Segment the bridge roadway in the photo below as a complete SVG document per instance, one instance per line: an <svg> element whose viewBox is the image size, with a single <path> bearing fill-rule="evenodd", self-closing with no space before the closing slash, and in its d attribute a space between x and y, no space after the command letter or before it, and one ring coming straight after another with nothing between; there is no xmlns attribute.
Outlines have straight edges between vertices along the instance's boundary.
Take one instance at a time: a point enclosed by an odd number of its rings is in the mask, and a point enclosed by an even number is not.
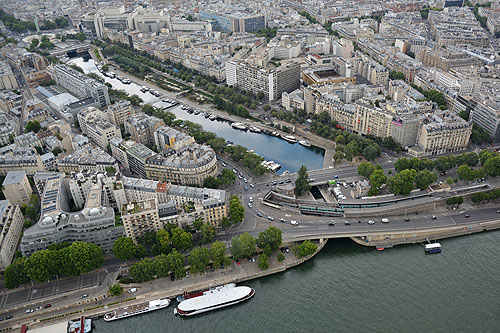
<svg viewBox="0 0 500 333"><path fill-rule="evenodd" d="M382 223L380 218L377 219L369 217L360 219L338 218L333 218L321 220L310 220L315 217L303 216L303 218L309 218L309 220L299 220L299 226L291 226L289 222L281 223L278 218L272 222L262 219L263 222L254 226L254 228L247 230L241 230L230 232L219 238L229 241L231 237L246 231L250 234L255 236L262 231L271 225L280 228L283 233L283 238L284 242L291 241L300 241L308 239L356 237L365 236L398 234L402 233L429 232L437 231L441 229L461 227L471 229L477 227L480 223L493 222L500 222L500 207L490 207L466 211L464 210L448 213L424 213L417 215L408 216L409 221L405 221L405 217L389 217L389 223ZM335 227L327 224L331 221L335 221ZM375 223L371 225L366 222L372 219ZM437 219L432 219L433 215ZM345 224L346 220L350 224ZM468 219L465 215L469 215Z"/></svg>

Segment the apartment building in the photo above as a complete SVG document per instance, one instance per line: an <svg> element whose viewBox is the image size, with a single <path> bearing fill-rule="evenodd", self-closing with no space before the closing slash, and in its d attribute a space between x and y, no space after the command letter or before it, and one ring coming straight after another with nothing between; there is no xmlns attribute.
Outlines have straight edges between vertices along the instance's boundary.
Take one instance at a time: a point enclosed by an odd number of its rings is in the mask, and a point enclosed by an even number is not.
<svg viewBox="0 0 500 333"><path fill-rule="evenodd" d="M30 203L31 194L33 193L31 186L24 170L20 171L9 171L6 175L4 180L2 184L2 190L5 196L10 202L11 204L20 206L25 205L29 205Z"/></svg>
<svg viewBox="0 0 500 333"><path fill-rule="evenodd" d="M121 132L118 127L108 122L107 114L93 107L81 110L78 114L78 121L83 134L86 134L90 140L102 149L106 151L110 141L114 138L121 138Z"/></svg>
<svg viewBox="0 0 500 333"><path fill-rule="evenodd" d="M119 166L117 160L100 148L93 148L90 144L74 151L72 154L60 154L58 157L57 166L59 171L67 173L76 172L83 170L88 170L96 172L106 172L106 168L112 167L118 170Z"/></svg>
<svg viewBox="0 0 500 333"><path fill-rule="evenodd" d="M178 150L171 149L165 151L161 154L156 154L146 159L146 178L151 179L171 182L176 184L202 186L205 179L209 177L216 177L218 172L216 152L210 147L205 145L200 145L195 142Z"/></svg>
<svg viewBox="0 0 500 333"><path fill-rule="evenodd" d="M27 256L36 251L46 249L49 245L66 241L70 243L77 241L93 243L102 247L104 251L110 251L116 239L124 235L124 226L115 226L115 213L111 207L103 207L101 203L102 199L102 189L99 185L90 188L84 209L77 212L69 212L68 202L61 175L55 174L46 180L44 191L41 201L41 214L38 222L24 232L21 242L21 252Z"/></svg>
<svg viewBox="0 0 500 333"><path fill-rule="evenodd" d="M91 97L90 98L99 103L99 107L105 108L110 104L110 100L107 86L64 64L59 64L54 66L56 76L58 84L62 86L83 99Z"/></svg>
<svg viewBox="0 0 500 333"><path fill-rule="evenodd" d="M266 100L271 101L280 98L283 92L291 92L299 88L300 84L300 64L296 62L289 62L277 68L273 67L268 67L264 68L250 63L246 61L241 61L231 60L226 63L226 79L229 86L236 86L243 90L250 91L256 94L260 92L264 94ZM267 66L267 62L262 62L263 66Z"/></svg>
<svg viewBox="0 0 500 333"><path fill-rule="evenodd" d="M462 151L467 148L472 130L472 123L464 120L457 115L447 110L426 114L422 116L419 130L417 136L417 146L408 149L408 154L415 157L429 156Z"/></svg>
<svg viewBox="0 0 500 333"><path fill-rule="evenodd" d="M115 126L118 127L125 124L127 118L136 113L130 101L126 100L121 100L107 107L107 112L109 121Z"/></svg>
<svg viewBox="0 0 500 333"><path fill-rule="evenodd" d="M165 125L163 121L157 117L151 116L141 112L134 114L130 115L125 123L125 131L131 135L131 139L139 143L146 145L154 145L155 143L154 133L158 127Z"/></svg>
<svg viewBox="0 0 500 333"><path fill-rule="evenodd" d="M121 216L126 236L130 238L137 244L139 238L143 237L146 232L151 231L155 232L161 229L163 226L160 220L156 201L155 199L143 200L145 201L134 202L123 205L121 212Z"/></svg>
<svg viewBox="0 0 500 333"><path fill-rule="evenodd" d="M155 147L161 152L166 149L172 149L177 150L182 148L188 145L195 143L194 138L185 133L181 132L169 127L161 126L156 129L154 133Z"/></svg>
<svg viewBox="0 0 500 333"><path fill-rule="evenodd" d="M20 170L25 171L28 176L33 176L36 172L45 170L44 166L41 159L35 148L30 147L22 148L18 148L13 145L15 147L11 150L4 154L0 155L0 176L5 176L9 171Z"/></svg>
<svg viewBox="0 0 500 333"><path fill-rule="evenodd" d="M0 61L0 90L7 90L16 89L18 88L18 84L10 66L9 65L7 61Z"/></svg>
<svg viewBox="0 0 500 333"><path fill-rule="evenodd" d="M142 177L147 178L146 166L148 158L156 155L156 153L144 145L140 143L132 141L133 140L126 141L120 138L115 138L110 141L110 145L112 154L122 165L125 169Z"/></svg>
<svg viewBox="0 0 500 333"><path fill-rule="evenodd" d="M23 229L24 222L24 218L19 206L11 203L7 200L1 200L0 203L0 271L4 271L7 266L11 264L13 260L18 247L20 236Z"/></svg>
<svg viewBox="0 0 500 333"><path fill-rule="evenodd" d="M16 121L14 117L10 114L4 112L0 112L0 145L4 146L10 144L10 140L15 136L16 125Z"/></svg>

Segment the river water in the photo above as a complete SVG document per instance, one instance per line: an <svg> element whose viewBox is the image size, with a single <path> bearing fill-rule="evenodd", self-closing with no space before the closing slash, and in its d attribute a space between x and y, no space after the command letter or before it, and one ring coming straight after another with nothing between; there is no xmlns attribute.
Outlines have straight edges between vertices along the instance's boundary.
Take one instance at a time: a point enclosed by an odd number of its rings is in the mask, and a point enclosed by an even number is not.
<svg viewBox="0 0 500 333"><path fill-rule="evenodd" d="M188 318L181 318L173 315L174 302L166 309L109 323L97 319L95 332L121 333L126 332L426 332L497 332L500 319L499 299L500 295L498 273L500 269L498 250L500 243L500 232L496 231L440 241L444 252L434 255L425 255L422 245L399 246L380 252L358 245L347 239L331 240L317 256L308 262L285 272L248 282L248 286L255 288L256 294L252 299L238 305Z"/></svg>
<svg viewBox="0 0 500 333"><path fill-rule="evenodd" d="M316 147L304 147L297 143L291 144L284 140L279 138L261 133L260 134L233 129L228 122L218 118L216 121L211 121L200 115L188 114L178 106L168 110L174 113L177 118L190 121L201 124L206 131L213 132L229 141L242 145L251 150L268 160L272 160L282 165L282 168L278 171L278 175L287 170L291 172L296 172L303 164L310 170L319 169L323 167L324 149ZM161 105L161 101L149 93L141 93L140 86L134 83L127 85L116 79L105 77L98 71L94 61L91 59L86 62L81 58L74 58L70 62L81 67L85 73L94 73L99 75L112 85L114 89L127 91L130 95L135 94L139 96L147 103Z"/></svg>

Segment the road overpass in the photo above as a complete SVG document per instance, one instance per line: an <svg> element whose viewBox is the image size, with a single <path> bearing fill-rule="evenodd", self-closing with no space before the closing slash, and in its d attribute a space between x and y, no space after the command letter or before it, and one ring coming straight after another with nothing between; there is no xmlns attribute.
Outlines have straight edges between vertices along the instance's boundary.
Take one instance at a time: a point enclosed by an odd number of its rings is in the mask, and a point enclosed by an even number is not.
<svg viewBox="0 0 500 333"><path fill-rule="evenodd" d="M372 219L375 223L371 225L367 223L368 219L352 220L353 219L335 220L335 226L329 226L328 222L304 223L296 227L287 227L282 229L284 242L291 242L315 239L351 238L361 245L372 246L389 246L427 241L498 229L500 228L500 210L492 207L446 215L436 215L434 219L432 215L414 215L410 218L400 217L391 218L389 223L382 223L380 219Z"/></svg>

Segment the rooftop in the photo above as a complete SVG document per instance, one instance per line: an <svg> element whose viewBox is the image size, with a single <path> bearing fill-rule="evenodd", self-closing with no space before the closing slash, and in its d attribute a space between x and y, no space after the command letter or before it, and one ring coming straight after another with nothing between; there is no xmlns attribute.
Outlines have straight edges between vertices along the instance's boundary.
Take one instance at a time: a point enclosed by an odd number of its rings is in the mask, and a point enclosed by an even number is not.
<svg viewBox="0 0 500 333"><path fill-rule="evenodd" d="M23 180L26 175L26 172L24 171L9 171L6 176L2 184L2 186L4 186L14 184L19 184Z"/></svg>

